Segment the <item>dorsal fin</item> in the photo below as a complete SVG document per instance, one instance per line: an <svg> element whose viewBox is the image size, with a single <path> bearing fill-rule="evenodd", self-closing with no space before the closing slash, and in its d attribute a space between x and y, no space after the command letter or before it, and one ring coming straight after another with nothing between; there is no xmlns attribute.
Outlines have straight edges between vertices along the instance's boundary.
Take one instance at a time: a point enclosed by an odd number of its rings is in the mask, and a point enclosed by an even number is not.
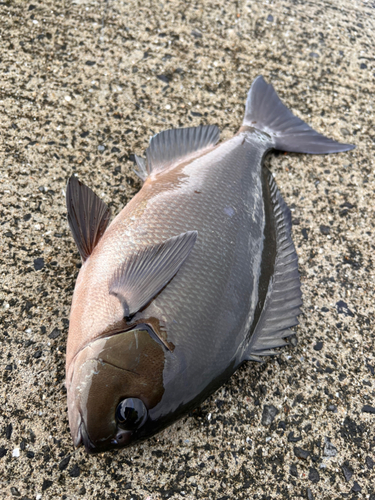
<svg viewBox="0 0 375 500"><path fill-rule="evenodd" d="M157 134L151 139L150 144L146 151L147 165L147 170L148 174L160 171L173 165L194 153L201 152L212 147L218 142L220 133L218 127L213 125L204 126L166 130ZM141 166L137 160L138 167Z"/></svg>
<svg viewBox="0 0 375 500"><path fill-rule="evenodd" d="M249 343L246 359L260 361L260 356L278 354L273 349L287 345L285 338L294 333L289 328L298 324L297 316L301 313L300 308L302 304L297 256L291 236L291 214L277 187L272 175L268 170L267 174L276 227L276 255L273 275L270 282L262 313Z"/></svg>
<svg viewBox="0 0 375 500"><path fill-rule="evenodd" d="M68 181L66 191L66 202L68 214L68 221L72 234L82 258L83 262L88 258L104 233L108 225L110 217L110 210L106 204L89 188L82 183L73 175Z"/></svg>

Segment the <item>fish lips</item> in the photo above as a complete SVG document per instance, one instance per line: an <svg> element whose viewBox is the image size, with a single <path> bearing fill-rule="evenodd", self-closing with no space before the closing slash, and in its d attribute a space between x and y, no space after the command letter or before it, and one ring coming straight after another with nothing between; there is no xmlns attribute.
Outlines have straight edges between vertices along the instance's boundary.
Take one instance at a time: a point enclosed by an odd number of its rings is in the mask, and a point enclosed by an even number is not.
<svg viewBox="0 0 375 500"><path fill-rule="evenodd" d="M74 438L73 437L75 447L79 447L83 445L87 453L90 454L100 453L104 451L108 451L111 449L115 449L124 447L129 445L132 440L133 432L120 430L117 434L115 438L113 438L108 442L104 442L100 444L95 445L92 441L87 431L86 426L83 420L82 420L79 426L78 431Z"/></svg>
<svg viewBox="0 0 375 500"><path fill-rule="evenodd" d="M75 446L84 445L88 453L97 453L130 445L137 432L124 430L118 426L115 415L117 406L125 398L136 398L141 399L148 410L155 406L160 400L164 392L163 380L164 356L164 348L150 336L149 332L140 328L136 328L110 336L101 338L92 342L80 351L69 368L67 376L68 396L68 413L71 432Z"/></svg>

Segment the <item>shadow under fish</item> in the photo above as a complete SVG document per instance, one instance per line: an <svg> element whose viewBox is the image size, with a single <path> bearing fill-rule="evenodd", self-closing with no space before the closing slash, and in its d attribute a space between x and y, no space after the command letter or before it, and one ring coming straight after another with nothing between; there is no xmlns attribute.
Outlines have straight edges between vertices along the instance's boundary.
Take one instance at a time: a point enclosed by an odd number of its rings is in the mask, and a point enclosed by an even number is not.
<svg viewBox="0 0 375 500"><path fill-rule="evenodd" d="M263 356L276 354L275 349L285 346L300 313L301 295L296 251L291 238L291 216L271 174L264 165L264 157L272 149L294 152L321 154L348 151L355 146L336 142L316 132L284 106L271 85L260 76L254 81L248 94L243 124L235 136L219 145L219 128L212 126L167 130L152 137L145 158L136 157L136 172L144 182L142 189L109 224L110 212L105 203L73 176L69 179L66 195L69 225L83 261L77 280L73 298L67 347L66 378L70 429L75 446L83 444L88 452L99 452L123 447L153 435L196 407L223 384L243 362L250 360L260 361Z"/></svg>

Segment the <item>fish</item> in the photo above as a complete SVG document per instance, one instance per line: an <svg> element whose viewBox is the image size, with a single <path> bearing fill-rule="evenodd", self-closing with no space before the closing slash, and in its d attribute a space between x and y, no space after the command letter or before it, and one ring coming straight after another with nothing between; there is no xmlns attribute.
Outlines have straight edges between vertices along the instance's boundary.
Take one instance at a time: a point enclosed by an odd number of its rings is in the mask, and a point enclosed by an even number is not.
<svg viewBox="0 0 375 500"><path fill-rule="evenodd" d="M143 182L142 188L110 223L110 209L96 194L73 175L68 181L66 192L68 222L82 260L72 300L66 358L66 382L69 425L75 447L83 445L88 453L99 453L128 446L154 435L194 409L226 382L241 365L248 361L262 361L266 356L275 355L288 344L301 311L302 301L297 256L291 235L291 214L263 160L271 150L315 154L337 153L352 150L355 146L334 141L317 132L291 112L281 101L272 85L259 75L253 82L247 96L244 120L238 132L231 138L219 144L219 128L214 125L165 130L152 137L144 158L135 155L135 171Z"/></svg>

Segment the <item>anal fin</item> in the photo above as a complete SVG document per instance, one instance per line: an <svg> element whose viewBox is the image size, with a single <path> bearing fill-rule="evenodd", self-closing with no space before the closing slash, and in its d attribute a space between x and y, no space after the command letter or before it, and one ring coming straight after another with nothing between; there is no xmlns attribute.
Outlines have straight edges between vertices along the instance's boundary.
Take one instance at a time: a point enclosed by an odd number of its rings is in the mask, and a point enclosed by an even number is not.
<svg viewBox="0 0 375 500"><path fill-rule="evenodd" d="M289 329L298 324L297 316L301 313L300 308L302 304L302 296L300 288L300 280L298 270L298 261L296 251L291 236L291 218L290 211L283 199L269 170L267 174L274 217L276 236L276 256L274 266L274 271L270 280L262 312L248 344L246 360L261 361L262 356L277 354L274 349L287 345L286 338L294 333Z"/></svg>

